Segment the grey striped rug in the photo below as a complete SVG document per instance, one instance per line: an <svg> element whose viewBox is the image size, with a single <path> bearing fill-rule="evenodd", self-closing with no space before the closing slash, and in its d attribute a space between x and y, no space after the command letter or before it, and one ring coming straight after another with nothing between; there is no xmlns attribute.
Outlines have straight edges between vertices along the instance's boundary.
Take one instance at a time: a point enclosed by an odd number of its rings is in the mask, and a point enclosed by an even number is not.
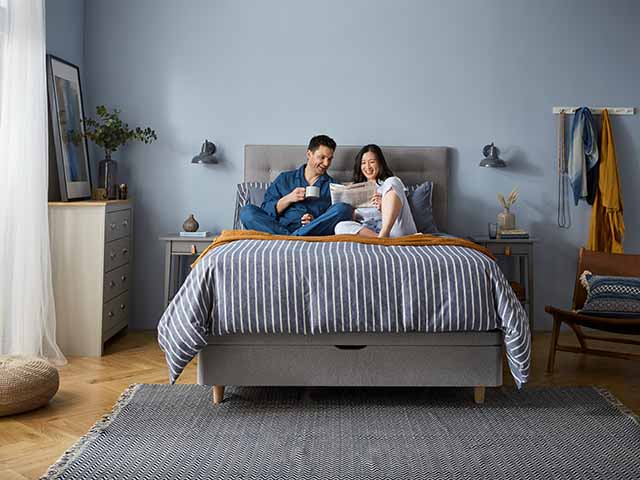
<svg viewBox="0 0 640 480"><path fill-rule="evenodd" d="M640 479L640 422L608 393L591 388L527 388L520 392L511 388L489 389L485 405L474 405L470 389L334 389L256 388L228 389L225 402L216 408L211 403L211 389L195 385L136 385L123 394L111 415L102 420L52 467L44 478L77 479L474 479Z"/></svg>

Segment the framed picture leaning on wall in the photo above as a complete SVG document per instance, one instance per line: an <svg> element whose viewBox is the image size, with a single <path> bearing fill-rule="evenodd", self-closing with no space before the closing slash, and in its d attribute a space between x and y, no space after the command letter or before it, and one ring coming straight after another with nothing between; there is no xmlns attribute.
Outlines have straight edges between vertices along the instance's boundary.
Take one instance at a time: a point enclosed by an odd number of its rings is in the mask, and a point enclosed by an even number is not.
<svg viewBox="0 0 640 480"><path fill-rule="evenodd" d="M51 168L55 165L60 189L60 200L65 201L86 199L91 198L91 182L87 142L85 138L78 134L84 132L84 112L79 67L52 55L47 55L47 76L49 107L49 116L52 150L55 154L55 162L50 162ZM55 177L50 174L50 179Z"/></svg>

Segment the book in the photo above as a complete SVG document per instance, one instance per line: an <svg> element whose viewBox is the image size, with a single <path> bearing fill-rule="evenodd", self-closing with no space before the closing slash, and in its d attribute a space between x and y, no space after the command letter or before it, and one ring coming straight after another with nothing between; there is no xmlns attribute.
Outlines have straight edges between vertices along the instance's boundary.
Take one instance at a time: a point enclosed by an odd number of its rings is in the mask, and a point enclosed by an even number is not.
<svg viewBox="0 0 640 480"><path fill-rule="evenodd" d="M520 229L505 229L498 232L498 238L505 239L529 239L529 234L527 231Z"/></svg>
<svg viewBox="0 0 640 480"><path fill-rule="evenodd" d="M208 231L203 231L189 232L181 231L180 230L179 235L183 237L193 237L195 238L206 237L210 234L209 233Z"/></svg>

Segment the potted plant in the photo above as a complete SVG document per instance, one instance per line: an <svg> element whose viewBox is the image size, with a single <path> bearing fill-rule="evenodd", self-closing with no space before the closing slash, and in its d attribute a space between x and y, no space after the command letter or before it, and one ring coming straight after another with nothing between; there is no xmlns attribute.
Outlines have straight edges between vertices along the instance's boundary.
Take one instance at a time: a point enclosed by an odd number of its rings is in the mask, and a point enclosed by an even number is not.
<svg viewBox="0 0 640 480"><path fill-rule="evenodd" d="M90 118L84 119L84 133L76 136L78 142L83 135L104 149L105 158L98 163L98 183L100 188L106 189L108 199L117 199L117 162L112 159L112 154L127 143L134 140L149 144L158 138L155 131L148 127L144 128L136 127L132 129L120 119L120 110L114 109L110 112L105 105L96 106L97 120Z"/></svg>
<svg viewBox="0 0 640 480"><path fill-rule="evenodd" d="M510 209L516 201L519 195L518 191L514 188L505 200L504 196L500 193L498 193L498 199L500 203L504 210L497 215L498 224L498 231L506 230L510 230L515 228L516 223L514 214L510 212Z"/></svg>

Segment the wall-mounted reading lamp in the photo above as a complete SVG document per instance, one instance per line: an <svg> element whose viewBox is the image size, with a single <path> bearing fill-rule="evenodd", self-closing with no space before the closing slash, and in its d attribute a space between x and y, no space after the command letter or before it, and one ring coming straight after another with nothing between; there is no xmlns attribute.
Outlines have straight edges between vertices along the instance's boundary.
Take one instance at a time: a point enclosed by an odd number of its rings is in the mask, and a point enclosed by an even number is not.
<svg viewBox="0 0 640 480"><path fill-rule="evenodd" d="M218 164L218 159L213 155L216 151L216 147L214 143L205 140L201 148L201 152L197 155L193 157L191 163L198 164Z"/></svg>
<svg viewBox="0 0 640 480"><path fill-rule="evenodd" d="M496 148L493 142L489 145L484 146L483 150L483 154L485 158L481 160L479 166L484 167L506 167L506 163L501 159L499 158L498 154L499 152L497 146Z"/></svg>

